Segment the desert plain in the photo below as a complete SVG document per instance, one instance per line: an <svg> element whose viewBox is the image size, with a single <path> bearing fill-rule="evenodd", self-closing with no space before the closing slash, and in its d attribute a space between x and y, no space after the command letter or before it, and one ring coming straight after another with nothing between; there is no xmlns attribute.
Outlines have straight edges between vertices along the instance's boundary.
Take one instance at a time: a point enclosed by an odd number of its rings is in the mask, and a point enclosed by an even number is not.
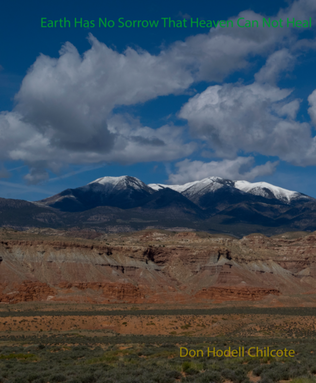
<svg viewBox="0 0 316 383"><path fill-rule="evenodd" d="M316 368L316 232L293 232L270 237L259 234L252 234L241 238L188 231L148 230L137 232L112 234L81 230L29 229L23 232L1 228L0 238L0 382L80 382L84 383L121 382L307 382L315 380ZM194 350L215 347L223 349L245 347L245 356L232 358L222 356L180 356L180 347ZM249 347L287 349L295 350L294 357L252 357L248 353Z"/></svg>

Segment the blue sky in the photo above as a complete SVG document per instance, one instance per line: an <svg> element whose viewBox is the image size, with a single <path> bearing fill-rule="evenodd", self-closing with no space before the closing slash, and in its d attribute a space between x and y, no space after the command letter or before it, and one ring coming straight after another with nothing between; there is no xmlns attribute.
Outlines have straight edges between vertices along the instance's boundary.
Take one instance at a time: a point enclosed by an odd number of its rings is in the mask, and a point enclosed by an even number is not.
<svg viewBox="0 0 316 383"><path fill-rule="evenodd" d="M179 184L211 176L267 182L316 197L316 140L315 136L316 116L316 41L315 37L316 15L316 0L280 1L270 0L263 2L253 1L134 1L106 2L14 1L4 3L0 18L0 135L0 197L38 200L66 189L82 186L99 177L129 175L137 177L146 183L157 182ZM233 20L234 28L190 28L190 20ZM157 28L119 28L118 18L126 20L160 20ZM71 27L41 28L41 18L48 20L68 19ZM163 27L163 17L187 22L188 28ZM285 27L288 19L312 21L312 28ZM284 28L262 28L262 19L283 20ZM258 20L259 28L239 28L236 19ZM94 28L74 27L75 18L96 22ZM114 28L98 26L98 18L114 20Z"/></svg>

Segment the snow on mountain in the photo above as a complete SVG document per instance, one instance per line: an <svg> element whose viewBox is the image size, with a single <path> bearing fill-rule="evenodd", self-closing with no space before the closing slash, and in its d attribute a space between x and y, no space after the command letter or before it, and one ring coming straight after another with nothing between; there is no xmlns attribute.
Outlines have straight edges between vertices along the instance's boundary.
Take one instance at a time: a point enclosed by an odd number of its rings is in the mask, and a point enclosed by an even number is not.
<svg viewBox="0 0 316 383"><path fill-rule="evenodd" d="M158 191L165 188L166 186L167 188L167 185L157 184L148 184L148 187L152 188L153 190Z"/></svg>
<svg viewBox="0 0 316 383"><path fill-rule="evenodd" d="M232 205L248 199L247 194L270 199L277 199L283 202L288 203L298 200L311 198L300 193L281 188L264 182L251 183L246 181L234 181L217 177L211 177L200 180L187 183L183 185L146 184L134 177L126 176L118 177L105 177L99 178L84 186L74 189L67 189L60 193L39 202L42 205L54 207L64 211L82 211L94 208L100 206L111 206L126 209L141 206L149 202L150 196L154 195L156 191L163 189L170 189L181 194L195 204L204 209L214 207L217 203ZM162 198L167 198L165 193Z"/></svg>
<svg viewBox="0 0 316 383"><path fill-rule="evenodd" d="M233 182L229 180L218 177L210 177L194 183L190 186L184 190L182 194L186 196L187 198L195 200L196 199L207 193L214 192L224 187L224 186L233 187Z"/></svg>
<svg viewBox="0 0 316 383"><path fill-rule="evenodd" d="M121 176L119 177L102 177L95 180L91 182L87 185L86 186L92 185L94 186L97 184L104 186L107 186L114 189L124 189L128 187L131 187L135 189L146 189L149 187L141 181L135 177L127 176Z"/></svg>
<svg viewBox="0 0 316 383"><path fill-rule="evenodd" d="M68 189L58 194L41 201L39 202L48 206L57 208L64 211L82 211L94 208L100 206L112 206L125 209L134 207L142 204L145 199L155 192L136 177L122 176L120 177L102 177L84 186L74 189Z"/></svg>
<svg viewBox="0 0 316 383"><path fill-rule="evenodd" d="M107 183L109 183L113 185L113 186L117 185L120 181L124 181L128 176L113 177L107 176L106 177L102 177L95 180L89 183L88 185L91 184L98 183L103 185Z"/></svg>
<svg viewBox="0 0 316 383"><path fill-rule="evenodd" d="M234 187L238 189L250 194L260 196L267 198L275 198L282 201L289 202L295 199L302 198L311 198L298 192L289 190L279 187L273 185L265 182L261 182L251 183L247 181L235 181Z"/></svg>
<svg viewBox="0 0 316 383"><path fill-rule="evenodd" d="M274 198L284 202L290 202L294 200L302 198L306 199L311 198L299 192L289 190L264 182L251 183L247 181L233 181L219 177L209 177L198 181L190 182L183 185L148 184L148 186L155 190L159 190L163 188L169 188L179 192L191 200L195 200L197 197L210 192L214 192L224 186L227 186L250 194L267 198Z"/></svg>
<svg viewBox="0 0 316 383"><path fill-rule="evenodd" d="M210 185L212 185L212 188L214 191L218 189L223 186L222 180L223 181L224 181L222 178L218 177L208 177L210 178L206 178L199 181L195 181L191 182L181 185L176 185L154 184L149 184L148 186L155 190L160 190L164 188L169 188L178 192L182 193L186 192L190 189L192 193L192 194L197 192L201 190Z"/></svg>
<svg viewBox="0 0 316 383"><path fill-rule="evenodd" d="M196 181L183 185L174 185L156 184L148 184L148 186L154 190L158 191L159 190L167 188L174 190L180 193L181 193L189 187L188 185L193 184L200 181Z"/></svg>
<svg viewBox="0 0 316 383"><path fill-rule="evenodd" d="M201 181L196 181L194 182L189 183L182 185L174 185L156 184L148 184L148 186L157 191L163 189L168 188L178 192L181 193L186 190L186 189L192 185L197 183Z"/></svg>

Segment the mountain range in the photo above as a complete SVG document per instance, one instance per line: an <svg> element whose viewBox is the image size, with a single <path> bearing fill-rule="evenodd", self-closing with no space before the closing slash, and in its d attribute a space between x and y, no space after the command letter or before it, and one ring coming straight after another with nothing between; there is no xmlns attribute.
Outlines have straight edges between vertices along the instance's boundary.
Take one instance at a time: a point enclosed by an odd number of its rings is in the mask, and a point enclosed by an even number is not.
<svg viewBox="0 0 316 383"><path fill-rule="evenodd" d="M203 230L201 231L230 233L239 237L254 232L259 232L269 235L298 230L311 231L316 230L316 199L295 191L292 191L263 182L252 183L245 181L234 181L217 177L211 177L181 185L151 184L147 185L135 177L122 176L120 177L102 177L84 186L73 189L67 189L51 197L35 202L0 198L0 225L18 228L37 227L70 228L86 228L105 231L129 231L149 228Z"/></svg>

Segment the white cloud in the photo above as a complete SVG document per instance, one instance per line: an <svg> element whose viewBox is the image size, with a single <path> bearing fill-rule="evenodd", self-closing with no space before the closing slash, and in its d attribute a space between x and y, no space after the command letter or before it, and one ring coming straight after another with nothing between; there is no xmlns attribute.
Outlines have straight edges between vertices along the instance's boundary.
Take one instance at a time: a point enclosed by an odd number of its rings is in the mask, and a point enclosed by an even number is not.
<svg viewBox="0 0 316 383"><path fill-rule="evenodd" d="M285 72L285 71L293 69L295 63L296 57L290 54L288 49L283 49L278 51L277 51L270 55L266 63L255 76L256 82L275 84L279 78L280 74Z"/></svg>
<svg viewBox="0 0 316 383"><path fill-rule="evenodd" d="M300 0L292 3L288 8L280 10L276 16L264 16L249 10L240 12L236 17L230 17L234 24L234 28L211 28L208 34L199 34L188 38L184 41L176 41L165 53L170 62L176 61L192 69L195 76L195 81L210 81L221 82L231 73L249 67L254 56L260 55L265 57L276 49L280 50L278 54L272 55L260 77L276 81L278 73L284 65L287 70L293 63L294 57L290 50L294 50L296 54L302 49L315 48L315 42L311 43L311 39L298 42L299 34L303 32L305 28L293 28L285 26L287 18L299 20L307 20L316 16L315 0ZM240 17L251 21L258 20L258 27L248 28L237 27L237 21ZM274 20L283 20L283 27L272 28L267 26L263 27L263 18ZM285 62L282 62L282 55Z"/></svg>
<svg viewBox="0 0 316 383"><path fill-rule="evenodd" d="M30 168L30 172L24 178L27 182L29 184L36 184L43 181L47 180L49 177L49 176L48 172L42 169L38 168Z"/></svg>
<svg viewBox="0 0 316 383"><path fill-rule="evenodd" d="M280 116L282 117L283 116L288 117L294 120L296 118L298 110L299 110L301 100L296 99L292 101L287 103L277 103L272 106L273 110Z"/></svg>
<svg viewBox="0 0 316 383"><path fill-rule="evenodd" d="M178 168L177 173L171 174L169 176L168 182L171 184L183 184L187 182L198 180L209 177L214 176L235 180L252 180L257 177L273 174L279 162L271 162L269 161L263 165L252 167L254 163L254 157L237 157L236 159L232 160L212 161L207 163L200 161L191 161L187 159L177 163L176 166Z"/></svg>
<svg viewBox="0 0 316 383"><path fill-rule="evenodd" d="M230 18L234 23L235 27L231 28L211 28L208 34L201 34L187 38L184 42L180 41L175 42L166 52L166 56L168 61L180 63L192 69L195 75L195 81L214 81L219 82L224 80L228 75L237 70L241 70L249 66L251 56L258 55L266 55L272 49L286 36L290 36L292 32L288 29L282 29L281 31L271 30L271 28L240 28L236 26L237 20L240 16L250 20L258 20L261 25L262 16L251 11L243 11L235 18Z"/></svg>
<svg viewBox="0 0 316 383"><path fill-rule="evenodd" d="M155 56L141 50L137 51L129 48L123 53L116 52L90 35L91 48L81 57L74 46L67 42L62 49L58 59L40 55L28 72L23 81L20 90L15 97L17 104L13 112L3 112L0 116L0 160L22 160L30 166L30 173L24 178L30 183L35 183L48 178L47 168L55 173L65 164L78 164L116 161L125 164L147 161L172 160L191 154L195 147L193 143L185 144L182 139L182 129L167 125L155 130L127 118L112 115L113 108L119 105L133 105L163 95L181 92L189 87L193 80L190 72L176 62L166 61L163 54Z"/></svg>
<svg viewBox="0 0 316 383"><path fill-rule="evenodd" d="M75 151L87 151L92 150L96 152L110 151L113 147L115 138L109 131L107 125L107 118L115 106L137 104L162 95L166 95L184 90L193 82L189 73L179 67L177 63L165 62L162 56L153 56L145 51L136 51L130 48L121 54L109 48L90 35L91 48L81 57L75 47L71 43L66 43L61 50L59 59L55 59L42 55L38 58L24 79L20 90L15 98L17 102L16 111L20 113L24 122L28 122L49 140L50 145Z"/></svg>
<svg viewBox="0 0 316 383"><path fill-rule="evenodd" d="M139 121L129 116L114 115L109 118L108 126L110 132L116 136L113 152L103 157L107 160L117 161L125 164L148 161L170 161L190 155L198 146L193 142L185 143L182 136L184 132L182 128L170 125L165 125L157 129L153 129L141 125Z"/></svg>
<svg viewBox="0 0 316 383"><path fill-rule="evenodd" d="M111 150L98 151L88 146L85 151L79 150L70 150L62 146L53 145L44 132L40 132L30 124L22 121L22 117L17 112L12 113L4 113L0 115L0 133L2 137L0 144L0 159L22 160L30 167L30 173L24 177L31 184L46 180L48 176L47 168L57 174L64 164L85 164L117 162L123 164L130 164L139 162L158 161L170 161L190 155L196 148L196 144L192 142L187 143L183 141L183 128L167 125L154 129L141 125L139 121L129 116L112 115L108 117L108 133L115 137Z"/></svg>
<svg viewBox="0 0 316 383"><path fill-rule="evenodd" d="M193 135L207 142L218 157L234 158L240 150L246 153L256 152L268 156L276 156L293 164L303 166L316 164L315 138L311 136L311 126L307 123L301 123L293 120L299 101L288 103L286 99L292 91L265 84L254 83L250 85L226 84L222 86L212 86L189 100L180 111L180 117L188 120ZM281 114L287 114L287 118L283 118L276 114L276 110ZM293 114L288 110L294 106ZM282 106L277 105L280 101Z"/></svg>
<svg viewBox="0 0 316 383"><path fill-rule="evenodd" d="M183 138L183 129L167 125L155 130L125 116L113 115L113 109L118 106L139 104L161 96L184 93L196 81L221 81L234 72L248 67L257 55L270 56L265 65L257 75L257 81L263 85L210 87L206 91L190 100L182 109L180 116L188 119L193 134L197 137L206 140L219 156L234 158L240 149L246 152L256 151L269 155L279 155L284 159L297 164L305 164L315 160L313 144L307 145L308 159L298 160L307 141L311 139L308 124L301 124L294 121L300 101L283 102L290 92L268 84L276 83L280 72L291 69L298 49L311 47L307 40L301 47L297 45L300 30L296 28L263 28L261 24L262 16L251 11L245 11L233 18L235 25L238 17L259 21L260 28L213 28L207 33L192 36L183 41L177 41L154 56L145 50L128 48L122 53L110 48L89 34L91 48L81 55L69 41L62 47L59 59L40 55L27 73L15 98L16 106L13 111L0 113L0 160L23 160L31 169L26 178L29 182L37 182L48 177L48 170L58 172L63 165L119 162L125 164L148 161L172 161L190 155L196 148L195 142L187 143ZM291 4L288 8L279 12L273 19L292 17L304 19L316 14L315 0L301 0ZM292 147L297 142L296 155ZM268 139L267 135L271 135L272 145ZM290 49L295 46L296 52Z"/></svg>
<svg viewBox="0 0 316 383"><path fill-rule="evenodd" d="M314 90L310 96L309 95L308 100L310 107L308 110L308 112L311 118L314 125L315 127L316 125L316 90Z"/></svg>

